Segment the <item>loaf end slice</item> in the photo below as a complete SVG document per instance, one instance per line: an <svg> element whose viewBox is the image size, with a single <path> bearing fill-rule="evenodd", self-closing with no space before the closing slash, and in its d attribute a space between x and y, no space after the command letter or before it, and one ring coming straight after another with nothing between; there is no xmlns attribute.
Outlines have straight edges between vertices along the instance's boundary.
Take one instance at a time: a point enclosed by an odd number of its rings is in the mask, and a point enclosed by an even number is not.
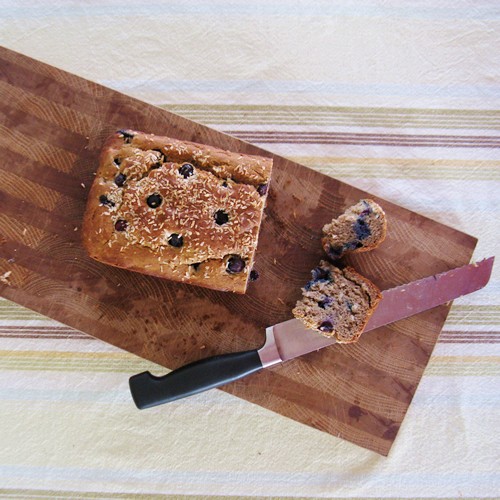
<svg viewBox="0 0 500 500"><path fill-rule="evenodd" d="M350 207L341 215L323 227L323 233L322 244L323 248L329 257L333 260L337 260L349 253L354 253L368 251L376 248L383 242L386 236L387 225L385 213L381 207L375 202L369 199L364 199Z"/></svg>

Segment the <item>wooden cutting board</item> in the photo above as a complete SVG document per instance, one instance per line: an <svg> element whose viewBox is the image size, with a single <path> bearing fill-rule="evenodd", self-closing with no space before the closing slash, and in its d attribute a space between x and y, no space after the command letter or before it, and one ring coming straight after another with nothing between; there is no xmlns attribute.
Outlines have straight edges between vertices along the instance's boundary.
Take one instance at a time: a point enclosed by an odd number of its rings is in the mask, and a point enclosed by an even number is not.
<svg viewBox="0 0 500 500"><path fill-rule="evenodd" d="M256 348L263 342L265 327L291 318L291 311L314 267L322 257L320 238L321 226L367 193L237 139L11 51L0 48L0 274L11 271L6 284L0 284L1 296L170 369L213 354ZM274 156L274 172L254 268L261 274L246 295L218 292L155 278L99 264L87 257L80 243L80 228L88 191L92 182L100 147L109 133L121 128L130 128L208 144L235 151ZM444 306L367 334L355 345L333 346L226 386L223 390L305 424L386 455L392 446L450 308ZM382 204L388 215L388 238L378 250L351 258L349 262L383 289L470 262L476 239L384 200L372 197Z"/></svg>

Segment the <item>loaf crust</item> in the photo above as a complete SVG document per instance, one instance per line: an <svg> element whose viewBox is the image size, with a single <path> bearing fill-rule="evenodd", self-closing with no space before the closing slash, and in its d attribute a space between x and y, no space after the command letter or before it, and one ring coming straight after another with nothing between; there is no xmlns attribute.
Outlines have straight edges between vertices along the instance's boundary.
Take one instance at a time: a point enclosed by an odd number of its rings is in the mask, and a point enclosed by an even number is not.
<svg viewBox="0 0 500 500"><path fill-rule="evenodd" d="M378 305L382 297L380 290L369 280L350 267L341 269L325 261L321 261L319 266L312 271L312 278L302 290L303 296L297 303L293 311L294 316L302 321L306 327L328 337L335 337L338 343L352 343L358 340L369 319Z"/></svg>
<svg viewBox="0 0 500 500"><path fill-rule="evenodd" d="M134 271L223 291L245 293L254 258L272 167L272 159L235 153L208 146L130 130L123 130L115 133L107 140L102 150L95 179L90 191L83 223L83 244L91 257L103 263Z"/></svg>

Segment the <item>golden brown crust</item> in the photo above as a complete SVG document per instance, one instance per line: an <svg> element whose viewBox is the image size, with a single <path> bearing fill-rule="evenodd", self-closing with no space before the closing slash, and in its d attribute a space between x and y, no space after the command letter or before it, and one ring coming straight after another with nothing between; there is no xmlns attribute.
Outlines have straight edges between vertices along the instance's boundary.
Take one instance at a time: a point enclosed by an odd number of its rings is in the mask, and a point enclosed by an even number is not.
<svg viewBox="0 0 500 500"><path fill-rule="evenodd" d="M104 263L143 273L220 290L244 293L252 265L272 167L272 159L229 152L208 146L128 130L118 132L109 138L104 145L94 183L90 191L83 226L83 243L90 256Z"/></svg>

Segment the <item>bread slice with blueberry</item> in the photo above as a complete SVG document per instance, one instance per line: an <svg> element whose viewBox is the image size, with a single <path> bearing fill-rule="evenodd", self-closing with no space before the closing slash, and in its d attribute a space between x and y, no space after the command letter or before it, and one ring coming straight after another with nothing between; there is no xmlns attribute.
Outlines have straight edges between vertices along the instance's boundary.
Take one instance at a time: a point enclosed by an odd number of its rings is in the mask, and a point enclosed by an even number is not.
<svg viewBox="0 0 500 500"><path fill-rule="evenodd" d="M322 261L312 272L312 278L302 290L302 296L293 310L293 315L302 321L307 328L318 332L327 337L334 337L340 343L352 343L358 340L370 317L378 305L382 297L380 290L369 280L350 267L340 268L327 261ZM332 261L337 261L346 254L371 250L379 246L386 237L387 224L384 210L371 199L363 199L323 227L322 247Z"/></svg>
<svg viewBox="0 0 500 500"><path fill-rule="evenodd" d="M387 226L385 213L381 207L371 199L363 199L350 207L341 215L323 227L323 232L322 245L329 258L333 260L337 260L350 253L364 252L375 249L383 242L386 236Z"/></svg>
<svg viewBox="0 0 500 500"><path fill-rule="evenodd" d="M83 243L91 257L103 263L134 271L223 291L245 293L251 272L272 169L272 159L226 151L210 146L129 130L121 130L111 136L104 145L94 181L90 191L83 223Z"/></svg>
<svg viewBox="0 0 500 500"><path fill-rule="evenodd" d="M349 343L356 342L362 333L365 326L382 298L380 290L369 280L358 273L351 266L341 269L325 261L321 261L319 266L312 270L312 278L302 290L302 297L297 303L293 311L293 315L302 321L307 328L315 331L327 337L334 337L340 343Z"/></svg>

